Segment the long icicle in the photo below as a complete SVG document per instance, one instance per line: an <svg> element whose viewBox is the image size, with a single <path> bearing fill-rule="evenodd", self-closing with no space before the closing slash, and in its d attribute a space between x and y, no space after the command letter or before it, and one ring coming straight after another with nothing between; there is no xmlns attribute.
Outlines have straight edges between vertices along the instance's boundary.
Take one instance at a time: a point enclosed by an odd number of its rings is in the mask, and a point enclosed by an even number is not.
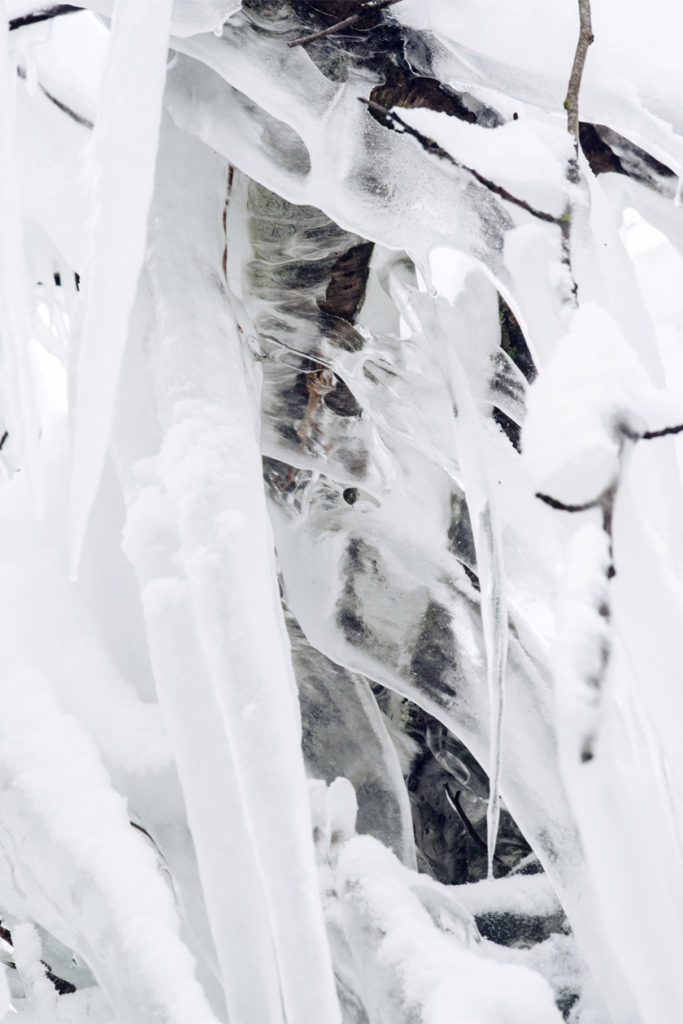
<svg viewBox="0 0 683 1024"><path fill-rule="evenodd" d="M502 740L505 680L508 642L508 619L500 525L493 490L488 472L479 416L464 369L452 344L446 348L447 338L433 336L432 341L435 354L441 364L451 404L459 412L454 421L458 455L468 506L471 518L481 592L481 608L490 714L489 751L489 799L487 818L488 876L492 878L500 814L500 786L502 771ZM411 295L405 285L396 283L396 296L402 314L414 330L428 332L430 323L441 323L440 312L446 317L450 309L444 304L443 310L428 310L426 316L422 316L418 304L423 301L432 304L436 301L428 296Z"/></svg>
<svg viewBox="0 0 683 1024"><path fill-rule="evenodd" d="M120 369L126 345L129 322L145 251L148 214L152 196L171 19L171 0L118 0L114 10L109 47L93 141L96 181L96 210L91 244L90 275L86 282L86 302L76 381L76 410L73 473L71 484L69 526L70 571L76 575L89 517L104 466L116 400Z"/></svg>

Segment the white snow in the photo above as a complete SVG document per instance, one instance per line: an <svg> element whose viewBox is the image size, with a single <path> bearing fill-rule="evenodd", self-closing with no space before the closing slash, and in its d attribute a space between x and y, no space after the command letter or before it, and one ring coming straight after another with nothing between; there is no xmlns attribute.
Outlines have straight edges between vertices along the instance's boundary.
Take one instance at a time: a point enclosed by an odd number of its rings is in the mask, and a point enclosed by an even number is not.
<svg viewBox="0 0 683 1024"><path fill-rule="evenodd" d="M622 444L643 434L655 416L660 419L662 407L666 408L666 397L659 393L624 340L614 320L599 306L588 304L576 311L568 332L559 343L552 359L530 390L523 439L524 458L533 481L539 490L564 503L578 505L597 499L617 478Z"/></svg>

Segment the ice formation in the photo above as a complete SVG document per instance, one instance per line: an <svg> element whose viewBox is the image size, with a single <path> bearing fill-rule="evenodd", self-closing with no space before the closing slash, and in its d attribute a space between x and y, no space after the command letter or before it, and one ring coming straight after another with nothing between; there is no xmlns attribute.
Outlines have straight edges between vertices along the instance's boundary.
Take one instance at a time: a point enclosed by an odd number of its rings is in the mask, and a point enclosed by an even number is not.
<svg viewBox="0 0 683 1024"><path fill-rule="evenodd" d="M0 1020L21 1022L217 1024L552 1024L673 1024L683 1014L683 853L680 655L683 553L679 432L683 430L680 174L683 168L679 42L683 16L656 0L644 26L636 2L595 1L592 41L577 94L566 85L589 2L426 0L357 5L349 0L84 0L83 9L0 0L0 623L3 711L0 727ZM572 136L566 110L578 101L580 124Z"/></svg>

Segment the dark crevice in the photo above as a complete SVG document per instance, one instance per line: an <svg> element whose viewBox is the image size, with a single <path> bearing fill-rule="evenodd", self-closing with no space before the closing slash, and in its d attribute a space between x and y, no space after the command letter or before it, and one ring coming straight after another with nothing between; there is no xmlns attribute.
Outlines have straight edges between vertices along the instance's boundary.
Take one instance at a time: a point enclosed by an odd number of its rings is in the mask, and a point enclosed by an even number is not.
<svg viewBox="0 0 683 1024"><path fill-rule="evenodd" d="M600 174L610 172L623 174L627 173L618 157L613 151L603 140L594 124L581 122L579 128L579 135L581 147L592 171L596 176Z"/></svg>
<svg viewBox="0 0 683 1024"><path fill-rule="evenodd" d="M321 311L353 323L364 299L369 273L369 267L374 245L370 242L364 242L350 248L340 256L332 266L324 300L318 303Z"/></svg>
<svg viewBox="0 0 683 1024"><path fill-rule="evenodd" d="M537 374L535 364L522 330L514 314L500 293L498 296L499 318L501 329L501 346L506 353L522 373L528 382L532 382Z"/></svg>
<svg viewBox="0 0 683 1024"><path fill-rule="evenodd" d="M581 147L594 174L611 173L621 174L658 191L668 192L672 188L676 174L671 168L614 130L604 125L581 122L579 126L579 136Z"/></svg>
<svg viewBox="0 0 683 1024"><path fill-rule="evenodd" d="M516 450L521 453L521 430L520 426L495 405L492 410L492 416L497 425L498 425Z"/></svg>

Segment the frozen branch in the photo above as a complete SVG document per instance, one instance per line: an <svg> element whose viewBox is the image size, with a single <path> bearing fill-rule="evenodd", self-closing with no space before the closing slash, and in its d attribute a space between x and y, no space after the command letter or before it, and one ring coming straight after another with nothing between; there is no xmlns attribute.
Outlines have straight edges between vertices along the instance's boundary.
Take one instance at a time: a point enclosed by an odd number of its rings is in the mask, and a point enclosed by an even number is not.
<svg viewBox="0 0 683 1024"><path fill-rule="evenodd" d="M566 175L570 184L577 184L580 179L578 156L580 148L579 97L583 73L588 49L594 39L592 31L590 0L578 0L580 25L578 39L568 85L564 106L567 112L567 126L574 143L574 152L568 163ZM566 267L571 283L571 300L574 306L578 306L578 286L573 273L571 258L571 233L572 205L570 199L561 221L562 245L562 261Z"/></svg>
<svg viewBox="0 0 683 1024"><path fill-rule="evenodd" d="M459 169L464 170L475 178L479 183L504 200L524 210L540 220L557 225L561 225L562 218L538 209L511 193L506 189L483 176L476 170L466 165L455 158L434 141L411 126L397 114L371 100L359 96L359 101L366 105L369 109L390 121L395 130L402 134L406 134L416 139L425 151L446 160Z"/></svg>

